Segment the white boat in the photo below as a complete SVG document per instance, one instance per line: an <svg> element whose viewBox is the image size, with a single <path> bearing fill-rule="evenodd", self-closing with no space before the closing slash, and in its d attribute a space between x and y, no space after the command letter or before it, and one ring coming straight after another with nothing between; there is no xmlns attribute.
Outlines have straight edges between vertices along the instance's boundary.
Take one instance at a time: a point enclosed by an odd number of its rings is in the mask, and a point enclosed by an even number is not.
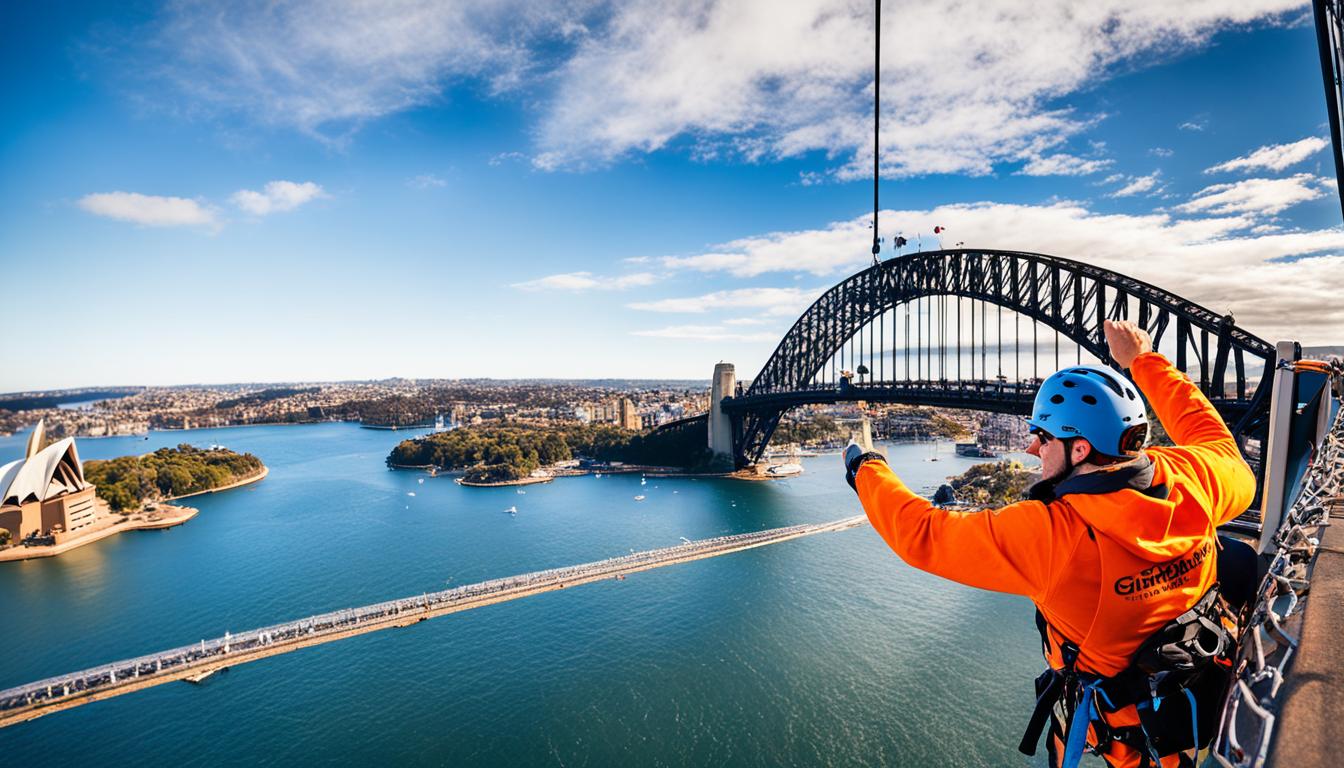
<svg viewBox="0 0 1344 768"><path fill-rule="evenodd" d="M645 500L646 496L644 495L636 495L633 499L637 501L641 501Z"/></svg>
<svg viewBox="0 0 1344 768"><path fill-rule="evenodd" d="M516 506L511 506L504 511L507 513L513 515L517 515L517 510Z"/></svg>
<svg viewBox="0 0 1344 768"><path fill-rule="evenodd" d="M798 463L791 462L771 466L766 469L766 474L771 477L787 477L802 474L803 470L803 466Z"/></svg>
<svg viewBox="0 0 1344 768"><path fill-rule="evenodd" d="M643 477L641 477L641 486L643 486L647 484L647 479Z"/></svg>

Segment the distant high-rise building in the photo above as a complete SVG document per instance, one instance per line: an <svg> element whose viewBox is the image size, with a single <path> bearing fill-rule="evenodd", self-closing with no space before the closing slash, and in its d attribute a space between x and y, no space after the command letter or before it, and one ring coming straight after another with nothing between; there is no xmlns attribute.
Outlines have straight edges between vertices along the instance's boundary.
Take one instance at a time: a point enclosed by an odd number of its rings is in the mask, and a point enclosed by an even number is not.
<svg viewBox="0 0 1344 768"><path fill-rule="evenodd" d="M622 397L619 401L617 420L618 425L624 429L637 430L641 429L642 425L637 411L633 402L627 397Z"/></svg>

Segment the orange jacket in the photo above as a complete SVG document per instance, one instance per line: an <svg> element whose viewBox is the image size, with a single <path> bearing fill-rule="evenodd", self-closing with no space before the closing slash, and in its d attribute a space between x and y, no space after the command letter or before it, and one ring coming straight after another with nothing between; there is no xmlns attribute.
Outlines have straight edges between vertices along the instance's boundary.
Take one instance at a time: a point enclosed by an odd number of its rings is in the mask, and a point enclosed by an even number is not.
<svg viewBox="0 0 1344 768"><path fill-rule="evenodd" d="M968 512L939 509L908 489L884 462L870 460L861 466L854 480L861 502L874 528L900 557L914 567L974 587L1028 596L1049 624L1048 663L1060 669L1059 644L1065 638L1080 646L1077 669L1107 677L1127 668L1134 651L1150 635L1194 604L1216 580L1216 527L1244 511L1254 496L1254 478L1223 421L1200 390L1158 353L1144 353L1132 362L1131 374L1177 447L1154 447L1146 450L1153 463L1153 488L1166 485L1167 496L1127 488L1097 495L1066 492L1053 502L1023 501L995 510Z"/></svg>

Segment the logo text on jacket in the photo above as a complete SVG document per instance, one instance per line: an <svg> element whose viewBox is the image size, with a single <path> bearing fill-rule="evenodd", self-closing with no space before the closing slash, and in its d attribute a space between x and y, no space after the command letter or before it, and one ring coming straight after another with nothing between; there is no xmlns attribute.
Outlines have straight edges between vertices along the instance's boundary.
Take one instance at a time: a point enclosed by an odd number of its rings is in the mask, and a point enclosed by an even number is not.
<svg viewBox="0 0 1344 768"><path fill-rule="evenodd" d="M1136 574L1122 577L1115 581L1114 590L1117 595L1125 596L1129 600L1142 600L1181 586L1190 572L1198 570L1209 554L1213 546L1211 541L1206 541L1203 546L1180 558L1150 567Z"/></svg>

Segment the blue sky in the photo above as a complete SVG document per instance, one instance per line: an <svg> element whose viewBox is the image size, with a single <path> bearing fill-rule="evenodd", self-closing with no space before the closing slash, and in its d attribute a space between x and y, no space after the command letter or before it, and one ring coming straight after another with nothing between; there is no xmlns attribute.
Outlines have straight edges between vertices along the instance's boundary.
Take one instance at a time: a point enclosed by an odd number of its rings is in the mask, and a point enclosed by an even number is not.
<svg viewBox="0 0 1344 768"><path fill-rule="evenodd" d="M867 265L871 192L871 4L838 2L608 2L443 4L405 0L380 11L338 2L13 4L3 14L0 149L0 252L14 324L0 391L95 385L418 377L705 377L721 358L753 374L797 315L824 289ZM884 4L882 228L934 246L933 225L948 227L942 244L1033 250L1099 264L1161 285L1237 318L1261 337L1344 344L1344 245L1309 5L1282 0L1186 4L1129 2L964 4L932 0Z"/></svg>

